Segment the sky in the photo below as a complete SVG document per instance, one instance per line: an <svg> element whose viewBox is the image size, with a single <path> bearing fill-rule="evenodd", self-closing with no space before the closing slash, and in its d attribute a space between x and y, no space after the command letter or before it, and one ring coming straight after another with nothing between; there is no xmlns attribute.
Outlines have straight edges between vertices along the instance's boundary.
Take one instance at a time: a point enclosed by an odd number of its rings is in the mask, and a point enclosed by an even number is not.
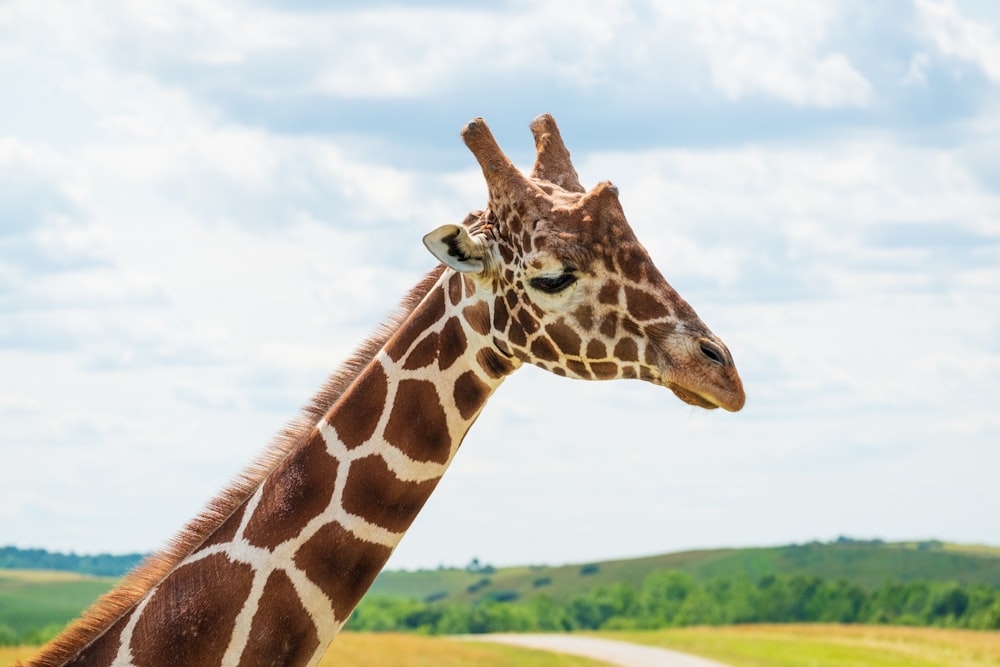
<svg viewBox="0 0 1000 667"><path fill-rule="evenodd" d="M484 116L511 160L528 170L534 157L529 121L545 111L555 116L585 186L614 181L629 221L665 276L733 352L749 398L740 414L698 410L645 382L575 382L526 367L507 380L487 405L444 479L390 561L397 570L466 564L474 557L493 565L578 563L706 547L788 544L837 538L929 539L1000 545L1000 129L1000 5L984 0L609 2L362 2L170 0L87 2L0 0L0 543L83 553L156 550L248 463L435 261L419 242L424 233L486 206L486 184L458 132L471 117Z"/></svg>

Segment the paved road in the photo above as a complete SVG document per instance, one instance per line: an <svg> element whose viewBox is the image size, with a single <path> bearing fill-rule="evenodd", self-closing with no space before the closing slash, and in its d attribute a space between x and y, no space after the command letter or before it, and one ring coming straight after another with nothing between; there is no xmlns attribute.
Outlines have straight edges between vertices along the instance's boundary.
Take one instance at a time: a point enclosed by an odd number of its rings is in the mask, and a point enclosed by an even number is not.
<svg viewBox="0 0 1000 667"><path fill-rule="evenodd" d="M554 634L488 634L464 637L471 641L489 641L587 657L623 667L728 667L722 663L666 649L639 645L626 642L572 635Z"/></svg>

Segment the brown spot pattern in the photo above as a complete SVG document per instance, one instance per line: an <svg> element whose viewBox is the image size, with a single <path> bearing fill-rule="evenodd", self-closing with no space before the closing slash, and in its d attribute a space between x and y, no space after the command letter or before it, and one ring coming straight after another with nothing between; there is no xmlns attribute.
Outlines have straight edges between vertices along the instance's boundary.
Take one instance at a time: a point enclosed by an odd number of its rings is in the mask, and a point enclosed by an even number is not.
<svg viewBox="0 0 1000 667"><path fill-rule="evenodd" d="M508 338L514 345L519 347L524 346L527 342L527 338L524 330L519 321L511 321L508 331Z"/></svg>
<svg viewBox="0 0 1000 667"><path fill-rule="evenodd" d="M457 317L452 317L443 325L440 335L440 349L438 357L440 370L446 370L465 352L467 343L465 333L460 322Z"/></svg>
<svg viewBox="0 0 1000 667"><path fill-rule="evenodd" d="M622 320L622 326L625 331L629 334L640 337L645 335L641 327L637 324L631 320L626 318Z"/></svg>
<svg viewBox="0 0 1000 667"><path fill-rule="evenodd" d="M486 374L492 378L499 378L509 374L513 371L513 364L505 357L490 348L483 348L477 354L477 361Z"/></svg>
<svg viewBox="0 0 1000 667"><path fill-rule="evenodd" d="M455 273L450 277L448 284L449 300L452 305L456 305L461 301L463 292L463 276L459 273Z"/></svg>
<svg viewBox="0 0 1000 667"><path fill-rule="evenodd" d="M527 334L534 334L538 329L538 323L531 315L526 308L522 308L517 314L518 322Z"/></svg>
<svg viewBox="0 0 1000 667"><path fill-rule="evenodd" d="M218 529L210 535L194 553L196 553L208 547L218 544L224 544L231 541L235 535L239 527L246 509L246 503L244 503L220 525Z"/></svg>
<svg viewBox="0 0 1000 667"><path fill-rule="evenodd" d="M613 281L609 281L604 285L603 285L598 294L598 301L603 304L617 305L619 301L619 285Z"/></svg>
<svg viewBox="0 0 1000 667"><path fill-rule="evenodd" d="M625 289L627 308L631 316L638 320L648 320L666 317L669 313L668 308L653 295L644 291L636 289L627 285Z"/></svg>
<svg viewBox="0 0 1000 667"><path fill-rule="evenodd" d="M265 480L260 501L244 532L244 537L252 544L270 549L298 535L308 522L321 513L328 505L332 495L339 464L327 451L325 441L315 429L307 445L291 453Z"/></svg>
<svg viewBox="0 0 1000 667"><path fill-rule="evenodd" d="M609 338L614 338L617 333L617 324L618 318L616 314L612 313L604 317L601 322L600 329L601 334Z"/></svg>
<svg viewBox="0 0 1000 667"><path fill-rule="evenodd" d="M645 357L644 361L649 365L657 365L657 357L656 352L653 345L647 345L645 351L644 357Z"/></svg>
<svg viewBox="0 0 1000 667"><path fill-rule="evenodd" d="M316 627L300 599L288 575L283 570L275 570L269 577L264 588L261 604L254 615L247 643L242 654L238 667L300 667L307 664L319 645Z"/></svg>
<svg viewBox="0 0 1000 667"><path fill-rule="evenodd" d="M500 247L500 251L505 263L509 264L513 261L514 257L514 253L512 249L506 244L502 244Z"/></svg>
<svg viewBox="0 0 1000 667"><path fill-rule="evenodd" d="M117 620L110 628L94 641L65 663L65 667L104 667L112 664L117 656L120 646L120 639L122 631L128 623L135 609L133 609Z"/></svg>
<svg viewBox="0 0 1000 667"><path fill-rule="evenodd" d="M471 277L463 275L463 280L465 288L465 295L467 299L473 297L476 291L476 283Z"/></svg>
<svg viewBox="0 0 1000 667"><path fill-rule="evenodd" d="M159 586L135 626L130 646L136 667L150 667L158 665L204 665L219 664L228 646L235 620L250 592L254 574L251 566L229 560L224 554L215 554L173 571Z"/></svg>
<svg viewBox="0 0 1000 667"><path fill-rule="evenodd" d="M557 361L559 356L549 340L544 337L539 337L534 340L531 346L531 351L534 356L539 359L549 361Z"/></svg>
<svg viewBox="0 0 1000 667"><path fill-rule="evenodd" d="M609 253L606 253L601 256L604 262L604 266L607 271L611 273L616 273L617 271L615 265L614 257Z"/></svg>
<svg viewBox="0 0 1000 667"><path fill-rule="evenodd" d="M480 301L472 305L468 306L462 310L462 314L472 330L482 335L487 335L490 331L490 315L488 306L485 301Z"/></svg>
<svg viewBox="0 0 1000 667"><path fill-rule="evenodd" d="M607 357L607 349L603 342L593 338L588 344L587 349L587 357L593 359L602 359Z"/></svg>
<svg viewBox="0 0 1000 667"><path fill-rule="evenodd" d="M388 442L414 460L444 463L449 459L451 442L445 415L435 384L425 380L404 379L399 383L388 422L385 431L385 437Z"/></svg>
<svg viewBox="0 0 1000 667"><path fill-rule="evenodd" d="M579 307L574 311L573 315L583 329L590 330L593 326L593 310L590 305L585 304Z"/></svg>
<svg viewBox="0 0 1000 667"><path fill-rule="evenodd" d="M614 349L614 356L621 361L633 362L638 360L638 347L635 341L630 338L622 338L616 345Z"/></svg>
<svg viewBox="0 0 1000 667"><path fill-rule="evenodd" d="M494 305L494 312L493 325L496 330L501 332L506 330L509 319L507 306L502 297L498 296L495 300Z"/></svg>
<svg viewBox="0 0 1000 667"><path fill-rule="evenodd" d="M382 545L367 542L355 536L337 523L331 523L324 526L297 551L294 562L330 599L338 620L344 621L372 583L391 553L391 549Z"/></svg>
<svg viewBox="0 0 1000 667"><path fill-rule="evenodd" d="M398 362L410 348L415 340L421 336L443 317L446 307L444 290L434 289L402 325L400 329L386 344L386 349L391 358Z"/></svg>
<svg viewBox="0 0 1000 667"><path fill-rule="evenodd" d="M649 261L643 252L634 245L626 245L618 252L617 261L620 270L625 277L631 282L640 283L646 278L645 265Z"/></svg>
<svg viewBox="0 0 1000 667"><path fill-rule="evenodd" d="M580 337L576 331L561 321L556 323L547 325L545 330L549 337L564 354L575 356L579 355L582 342Z"/></svg>
<svg viewBox="0 0 1000 667"><path fill-rule="evenodd" d="M574 359L571 359L566 362L567 369L576 375L584 379L590 379L591 375L585 363Z"/></svg>
<svg viewBox="0 0 1000 667"><path fill-rule="evenodd" d="M677 327L675 323L667 321L669 322L660 322L648 325L645 329L645 336L650 339L663 341L670 335L676 331Z"/></svg>
<svg viewBox="0 0 1000 667"><path fill-rule="evenodd" d="M421 482L408 482L399 480L380 456L374 455L354 461L351 465L343 494L343 506L346 511L393 532L401 532L407 529L436 486L438 479Z"/></svg>
<svg viewBox="0 0 1000 667"><path fill-rule="evenodd" d="M456 381L454 391L454 400L462 418L467 420L472 418L485 403L490 394L489 386L485 383L472 371L466 371Z"/></svg>
<svg viewBox="0 0 1000 667"><path fill-rule="evenodd" d="M414 346L412 350L407 356L403 368L407 370L416 370L428 366L437 358L439 345L438 340L438 333L432 332Z"/></svg>
<svg viewBox="0 0 1000 667"><path fill-rule="evenodd" d="M596 362L591 363L590 367L594 375L598 379L610 379L616 377L618 374L618 365L614 362Z"/></svg>
<svg viewBox="0 0 1000 667"><path fill-rule="evenodd" d="M338 402L329 418L329 423L335 429L340 440L348 449L352 449L364 443L372 437L386 403L388 388L388 380L380 364L371 364L356 380Z"/></svg>

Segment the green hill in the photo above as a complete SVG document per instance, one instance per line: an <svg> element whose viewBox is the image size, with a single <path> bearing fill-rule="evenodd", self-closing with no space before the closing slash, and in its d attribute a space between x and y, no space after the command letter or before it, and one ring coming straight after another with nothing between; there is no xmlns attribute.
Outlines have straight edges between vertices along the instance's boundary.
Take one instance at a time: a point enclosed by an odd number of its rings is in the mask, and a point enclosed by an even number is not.
<svg viewBox="0 0 1000 667"><path fill-rule="evenodd" d="M2 546L0 550L0 570L11 569L64 571L108 577L122 576L138 564L145 555L138 553L115 555L105 553L90 555L81 555L52 552L42 549L22 549L12 546Z"/></svg>
<svg viewBox="0 0 1000 667"><path fill-rule="evenodd" d="M744 577L754 581L769 575L809 575L829 581L843 580L873 590L887 580L899 582L926 581L953 582L965 585L986 584L1000 588L1000 548L949 544L932 541L909 543L860 542L842 539L837 542L757 548L699 550L639 558L558 566L523 566L497 569L487 566L416 571L386 571L379 576L367 597L371 598L390 597L456 603L473 603L486 600L527 600L543 593L558 604L601 586L627 581L638 589L646 577L656 571L681 570L701 582L720 577ZM0 644L42 641L114 585L117 579L66 572L0 569Z"/></svg>
<svg viewBox="0 0 1000 667"><path fill-rule="evenodd" d="M637 587L653 571L673 569L687 572L700 581L722 576L756 579L770 574L813 575L830 580L843 579L870 589L878 586L886 580L905 582L921 580L958 582L964 584L985 583L1000 587L1000 548L948 544L932 541L904 543L861 542L843 539L837 542L757 548L702 550L666 554L641 558L559 566L539 566L500 568L447 569L416 571L389 571L381 573L370 591L369 596L409 597L427 601L473 602L485 599L524 599L543 593L558 602L595 587L625 581Z"/></svg>
<svg viewBox="0 0 1000 667"><path fill-rule="evenodd" d="M60 628L75 617L100 595L111 589L117 579L66 572L0 569L0 644L39 643L51 636Z"/></svg>

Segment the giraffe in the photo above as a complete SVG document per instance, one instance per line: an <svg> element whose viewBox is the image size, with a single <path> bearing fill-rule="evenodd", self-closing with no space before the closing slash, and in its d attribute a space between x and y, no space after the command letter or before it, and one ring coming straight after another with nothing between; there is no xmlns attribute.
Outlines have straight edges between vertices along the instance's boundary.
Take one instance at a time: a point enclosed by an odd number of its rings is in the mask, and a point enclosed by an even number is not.
<svg viewBox="0 0 1000 667"><path fill-rule="evenodd" d="M36 667L73 666L106 667L316 665L435 487L488 398L511 373L528 362L570 379L636 378L669 388L684 402L705 408L742 409L746 395L729 351L664 279L627 224L615 185L604 181L588 192L581 185L553 117L543 114L530 123L538 153L530 176L523 175L504 154L481 117L466 124L461 137L481 167L488 189L487 208L426 234L423 244L441 262L417 284L394 315L335 373L263 454L162 552L141 565L27 664Z"/></svg>

